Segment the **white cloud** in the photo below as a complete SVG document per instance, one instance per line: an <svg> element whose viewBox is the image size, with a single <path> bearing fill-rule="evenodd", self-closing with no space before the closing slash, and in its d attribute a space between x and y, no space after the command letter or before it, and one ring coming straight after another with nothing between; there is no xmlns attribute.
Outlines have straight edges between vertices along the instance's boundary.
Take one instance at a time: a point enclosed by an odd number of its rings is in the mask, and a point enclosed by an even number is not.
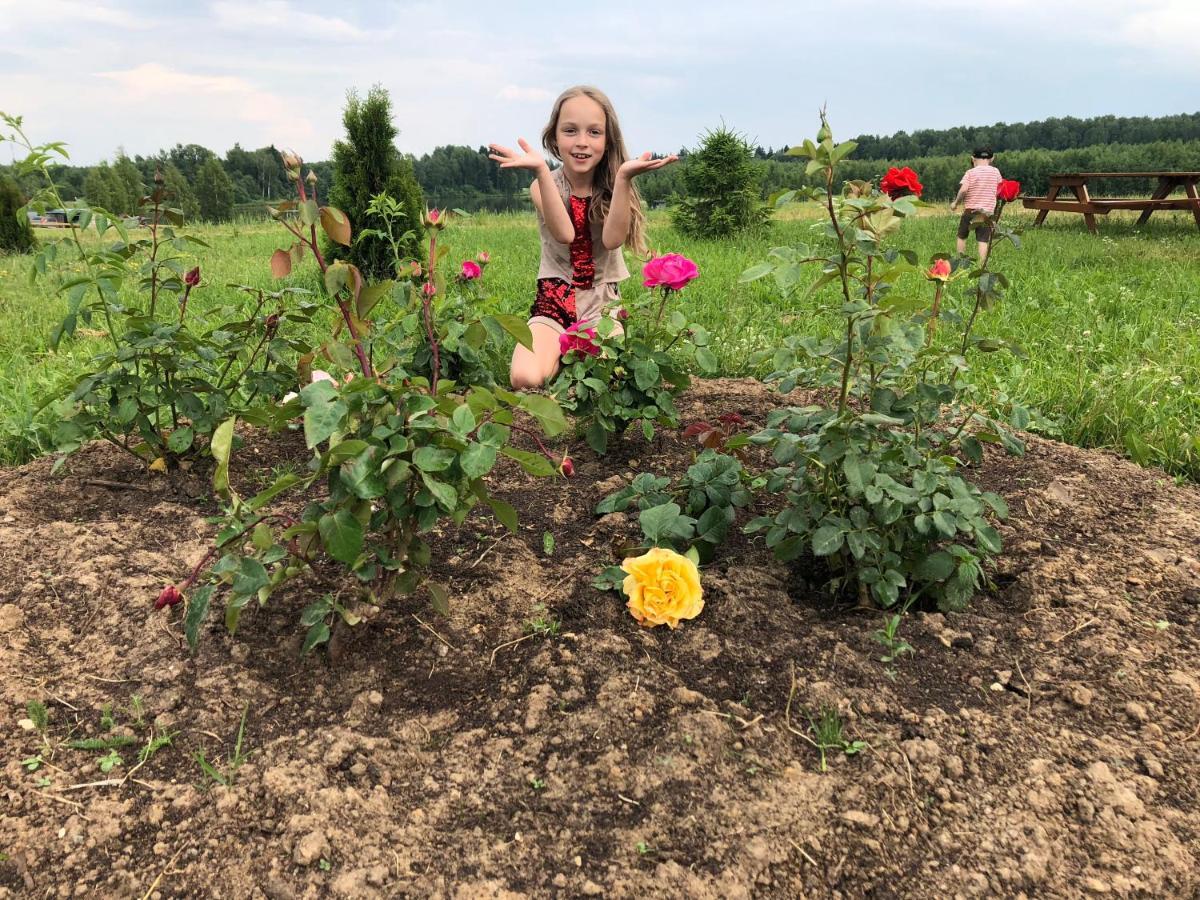
<svg viewBox="0 0 1200 900"><path fill-rule="evenodd" d="M106 25L127 29L145 29L151 27L151 22L147 17L135 15L125 10L101 3L89 3L78 0L44 0L32 4L26 0L0 0L0 33L42 26L59 26L77 24Z"/></svg>
<svg viewBox="0 0 1200 900"><path fill-rule="evenodd" d="M557 96L550 91L542 88L524 87L510 84L502 88L496 95L498 99L522 102L549 102Z"/></svg>
<svg viewBox="0 0 1200 900"><path fill-rule="evenodd" d="M286 0L262 0L253 3L219 0L209 7L219 27L236 32L247 32L257 36L267 29L272 36L284 39L300 37L329 40L354 41L378 40L387 36L387 32L367 32L341 18L325 16L296 9Z"/></svg>

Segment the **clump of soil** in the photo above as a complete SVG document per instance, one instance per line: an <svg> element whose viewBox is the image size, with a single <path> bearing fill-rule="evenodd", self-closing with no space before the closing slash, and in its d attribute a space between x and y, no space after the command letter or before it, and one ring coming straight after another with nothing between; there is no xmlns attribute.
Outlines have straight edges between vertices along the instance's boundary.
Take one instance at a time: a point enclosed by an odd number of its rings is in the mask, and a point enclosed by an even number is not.
<svg viewBox="0 0 1200 900"><path fill-rule="evenodd" d="M706 610L676 631L639 628L615 596L589 584L638 531L631 515L592 516L601 496L638 471L682 473L695 447L672 434L632 440L603 460L575 447L576 479L535 484L514 467L497 473L496 488L522 515L518 536L478 517L436 540L437 576L453 588L452 615L437 618L418 597L389 605L372 622L340 636L331 652L300 657L299 610L325 585L313 580L246 614L234 638L213 618L194 657L184 650L178 610L154 613L151 602L164 584L180 580L211 544L210 505L200 473L152 480L110 448L90 446L53 478L49 459L0 473L0 757L5 783L0 818L0 897L192 896L255 897L748 897L1194 895L1200 885L1200 655L1198 651L1200 492L1114 457L1031 437L1025 459L991 455L975 476L1007 499L1012 513L990 590L963 616L912 615L901 630L916 651L888 668L879 661L881 614L833 607L754 541L737 534L703 573ZM757 423L782 399L751 381L700 382L682 404L687 419L734 411ZM255 469L304 464L302 439L252 436L240 454L242 490ZM828 771L820 774L808 722L827 707L841 713L846 739L867 745L853 756L830 750ZM67 740L128 735L120 764L101 772L102 751L68 749ZM27 720L30 699L49 708L46 739ZM162 733L174 737L138 767L139 747ZM558 634L528 634L526 622L554 617ZM195 761L199 751L229 784L216 784ZM230 764L244 712L244 763Z"/></svg>

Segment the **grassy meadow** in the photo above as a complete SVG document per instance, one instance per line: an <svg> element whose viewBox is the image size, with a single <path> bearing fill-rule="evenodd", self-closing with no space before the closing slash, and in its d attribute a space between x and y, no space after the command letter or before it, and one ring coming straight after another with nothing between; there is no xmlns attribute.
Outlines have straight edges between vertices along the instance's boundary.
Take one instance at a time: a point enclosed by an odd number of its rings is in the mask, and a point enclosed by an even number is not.
<svg viewBox="0 0 1200 900"><path fill-rule="evenodd" d="M980 360L981 371L1002 381L1011 395L1042 413L1060 438L1079 445L1115 449L1144 464L1161 466L1171 473L1200 481L1200 234L1189 214L1158 214L1147 226L1135 227L1132 216L1113 215L1101 220L1101 237L1088 235L1079 217L1057 214L1042 228L1025 232L1023 248L999 247L993 266L1013 283L1004 303L980 316L979 331L1023 346L1026 355L990 354ZM780 213L768 232L726 241L696 241L678 235L661 212L651 214L650 242L657 250L681 252L697 261L702 276L683 293L692 317L712 332L723 375L754 375L748 360L753 351L772 348L787 334L828 332L837 319L829 289L810 297L781 298L771 279L739 285L739 273L765 257L770 248L810 239L818 211L801 207ZM62 393L99 345L94 333L50 351L48 336L63 315L65 300L55 292L55 279L67 276L67 267L30 286L28 257L0 257L0 464L17 464L48 450L46 401ZM532 214L481 215L457 222L443 234L453 263L486 249L493 257L484 278L490 302L499 311L525 313L531 299L539 252ZM205 310L241 301L232 284L273 286L267 262L272 250L285 245L286 232L269 222L246 225L202 226L190 231L212 245L196 258L204 279L192 298L193 309ZM930 210L905 226L895 245L914 248L922 257L953 250L956 216ZM316 290L315 266L307 263L290 282ZM901 290L932 293L915 272ZM623 286L627 296L643 290L636 276ZM1028 224L1033 219L1015 208L1005 214ZM61 231L40 233L43 240L62 239Z"/></svg>

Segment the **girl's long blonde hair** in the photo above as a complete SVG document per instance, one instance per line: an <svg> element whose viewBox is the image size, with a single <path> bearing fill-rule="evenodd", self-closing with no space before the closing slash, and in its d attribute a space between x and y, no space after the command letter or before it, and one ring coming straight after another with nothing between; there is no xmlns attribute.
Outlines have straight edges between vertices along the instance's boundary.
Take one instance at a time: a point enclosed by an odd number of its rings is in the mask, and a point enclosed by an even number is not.
<svg viewBox="0 0 1200 900"><path fill-rule="evenodd" d="M542 134L542 146L556 159L563 162L556 138L557 124L563 104L574 97L587 96L602 107L606 120L606 152L593 172L593 200L589 216L592 222L603 222L609 211L616 179L620 166L629 158L615 110L609 98L595 86L579 85L566 89L555 101L549 121ZM645 237L645 216L642 210L640 195L635 184L630 183L630 228L624 245L638 255L644 255L648 252Z"/></svg>

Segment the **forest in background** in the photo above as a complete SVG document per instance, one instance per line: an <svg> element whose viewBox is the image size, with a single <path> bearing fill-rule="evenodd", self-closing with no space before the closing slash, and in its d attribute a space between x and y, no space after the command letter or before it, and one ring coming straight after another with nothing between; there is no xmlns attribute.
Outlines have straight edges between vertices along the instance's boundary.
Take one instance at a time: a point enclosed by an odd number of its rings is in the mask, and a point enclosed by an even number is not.
<svg viewBox="0 0 1200 900"><path fill-rule="evenodd" d="M974 147L988 144L996 153L996 163L1006 177L1021 181L1027 193L1043 193L1049 174L1066 171L1200 170L1200 112L1154 117L1051 118L1035 122L903 131L887 136L861 135L854 139L859 146L842 170L847 179L878 179L892 164L907 165L919 172L927 201L952 198ZM161 171L188 218L215 221L266 215L266 202L289 195L286 174L275 146L247 150L236 144L222 156L199 144L178 144L151 156L129 156L119 149L114 159L94 166L57 166L52 171L63 196L132 215L157 170ZM527 208L528 173L502 169L487 158L486 148L449 145L410 159L429 206L506 211ZM803 167L787 153L788 147L751 147L763 197L806 186ZM645 201L652 206L664 205L681 192L682 166L674 166L639 177L638 186ZM1096 194L1149 190L1149 186L1127 182L1095 185ZM330 187L331 165L327 160L305 164L316 172L322 191ZM686 163L688 147L679 150ZM20 185L28 193L35 185Z"/></svg>

